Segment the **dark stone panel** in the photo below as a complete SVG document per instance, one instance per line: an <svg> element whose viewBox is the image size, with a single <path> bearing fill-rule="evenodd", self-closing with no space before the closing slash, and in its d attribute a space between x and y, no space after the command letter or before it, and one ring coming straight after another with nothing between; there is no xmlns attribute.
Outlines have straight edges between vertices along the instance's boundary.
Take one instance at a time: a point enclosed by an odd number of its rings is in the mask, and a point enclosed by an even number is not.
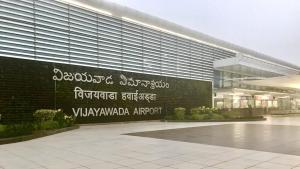
<svg viewBox="0 0 300 169"><path fill-rule="evenodd" d="M64 64L52 63L18 59L12 58L0 58L0 104L1 122L4 123L18 122L32 120L32 112L38 109L46 108L57 109L62 109L70 115L78 113L77 120L78 123L110 122L117 121L144 120L161 119L164 115L173 113L174 108L179 107L184 107L188 110L193 107L202 106L210 107L212 99L212 82L176 78L118 71ZM133 93L137 92L138 100L123 100L122 92L128 92ZM116 92L115 98L111 93L111 98L101 100L100 91L107 92ZM156 99L147 101L144 96L148 94L156 95ZM82 96L78 90L79 88L85 91ZM127 83L124 86L125 78ZM132 83L137 85L127 85ZM138 114L136 110L140 110ZM154 84L158 85L156 88ZM161 85L166 87L160 87Z"/></svg>
<svg viewBox="0 0 300 169"><path fill-rule="evenodd" d="M54 81L50 78L52 75L51 69L54 65L47 63L40 63L35 61L14 59L6 58L1 58L0 61L0 110L2 122L17 122L28 121L32 120L32 112L37 109L46 108L54 108Z"/></svg>

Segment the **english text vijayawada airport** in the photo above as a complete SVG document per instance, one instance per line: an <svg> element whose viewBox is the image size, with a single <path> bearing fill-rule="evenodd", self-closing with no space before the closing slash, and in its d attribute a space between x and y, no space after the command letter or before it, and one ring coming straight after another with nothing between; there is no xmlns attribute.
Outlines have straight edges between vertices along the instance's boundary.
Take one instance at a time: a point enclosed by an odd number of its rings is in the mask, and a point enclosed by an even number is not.
<svg viewBox="0 0 300 169"><path fill-rule="evenodd" d="M250 106L257 112L261 112L265 114L288 113L300 113L299 75L300 67L282 60L236 45L150 15L106 1L88 0L59 1L39 0L25 0L23 1L0 1L0 111L2 121L20 121L31 117L26 115L37 109L63 109L70 114L77 116L78 123L160 119L164 115L170 113L177 107L191 108L200 106L213 107L221 109L236 109L242 111ZM14 115L7 112L17 112L22 109L20 114Z"/></svg>

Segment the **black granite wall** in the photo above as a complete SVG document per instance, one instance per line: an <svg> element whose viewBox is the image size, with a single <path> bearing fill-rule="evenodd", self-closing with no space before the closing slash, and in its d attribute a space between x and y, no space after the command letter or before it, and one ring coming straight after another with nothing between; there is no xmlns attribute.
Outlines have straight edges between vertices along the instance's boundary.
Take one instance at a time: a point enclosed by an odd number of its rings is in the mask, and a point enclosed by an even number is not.
<svg viewBox="0 0 300 169"><path fill-rule="evenodd" d="M77 123L106 122L119 121L142 120L161 119L164 115L173 113L174 107L184 107L188 109L193 107L202 106L206 106L210 107L212 103L212 86L210 82L175 78L160 76L142 74L95 68L54 63L43 62L2 57L0 60L0 110L1 118L0 122L7 123L26 121L32 120L32 112L38 109L62 109L69 114L77 114Z"/></svg>

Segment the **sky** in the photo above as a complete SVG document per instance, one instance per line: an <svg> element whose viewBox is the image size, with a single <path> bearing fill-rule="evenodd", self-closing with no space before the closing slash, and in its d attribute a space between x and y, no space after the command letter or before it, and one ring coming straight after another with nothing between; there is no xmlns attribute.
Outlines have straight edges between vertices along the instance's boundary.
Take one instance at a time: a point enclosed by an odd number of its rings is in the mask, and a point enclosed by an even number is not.
<svg viewBox="0 0 300 169"><path fill-rule="evenodd" d="M106 0L108 1L120 4L161 18L212 36L216 38L230 42L240 46L245 47L294 64L300 66L300 0Z"/></svg>

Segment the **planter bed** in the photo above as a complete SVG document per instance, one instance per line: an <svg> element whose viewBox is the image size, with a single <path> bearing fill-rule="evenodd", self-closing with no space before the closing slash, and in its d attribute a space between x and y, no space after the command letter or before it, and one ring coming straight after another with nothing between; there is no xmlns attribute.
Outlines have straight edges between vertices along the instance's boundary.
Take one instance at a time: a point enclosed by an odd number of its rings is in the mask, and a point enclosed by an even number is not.
<svg viewBox="0 0 300 169"><path fill-rule="evenodd" d="M79 127L79 125L75 125L73 126L59 129L51 130L46 130L36 131L32 134L30 135L26 135L14 137L4 138L0 138L0 145L3 144L15 143L18 142L30 140L38 138L43 137L60 133L76 129L80 128Z"/></svg>

